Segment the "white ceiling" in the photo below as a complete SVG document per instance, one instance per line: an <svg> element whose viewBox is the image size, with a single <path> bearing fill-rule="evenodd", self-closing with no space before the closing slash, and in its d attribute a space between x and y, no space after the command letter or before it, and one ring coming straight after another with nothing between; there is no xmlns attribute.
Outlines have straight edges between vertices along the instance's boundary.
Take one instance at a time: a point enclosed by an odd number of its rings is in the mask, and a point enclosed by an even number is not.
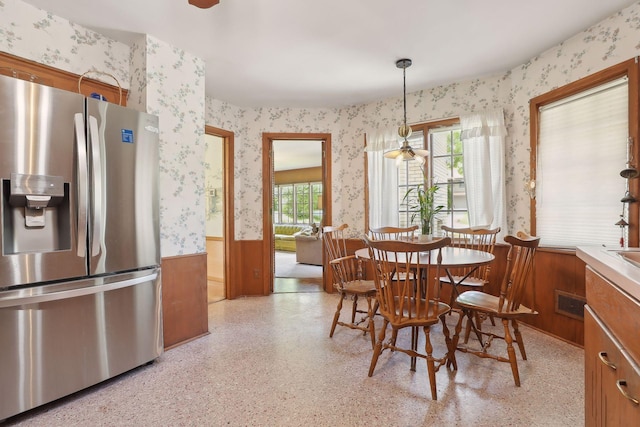
<svg viewBox="0 0 640 427"><path fill-rule="evenodd" d="M278 171L316 167L322 166L322 141L316 140L273 140L274 166L274 170Z"/></svg>
<svg viewBox="0 0 640 427"><path fill-rule="evenodd" d="M188 4L188 0L25 0L31 4L129 44L136 34L146 33L206 60L206 92L208 96L243 107L276 106L299 107L339 107L402 95L402 72L394 66L396 60L405 57L413 59L413 66L407 70L407 88L409 92L438 85L506 71L528 60L631 4L633 0L333 0L223 0L211 9L199 9Z"/></svg>

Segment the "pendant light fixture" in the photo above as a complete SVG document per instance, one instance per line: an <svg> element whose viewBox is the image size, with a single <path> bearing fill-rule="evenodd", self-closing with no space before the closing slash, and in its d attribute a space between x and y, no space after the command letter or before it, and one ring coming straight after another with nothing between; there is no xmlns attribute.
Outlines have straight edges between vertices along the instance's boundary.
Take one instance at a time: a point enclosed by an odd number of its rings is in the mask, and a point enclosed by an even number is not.
<svg viewBox="0 0 640 427"><path fill-rule="evenodd" d="M188 3L199 8L206 9L218 4L220 0L189 0Z"/></svg>
<svg viewBox="0 0 640 427"><path fill-rule="evenodd" d="M398 166L402 165L402 161L415 160L421 164L425 164L425 158L428 154L428 151L423 149L414 149L409 145L408 138L411 134L411 127L407 124L406 103L406 68L412 65L411 59L401 59L396 62L396 66L403 69L403 105L404 111L403 122L398 131L399 136L403 139L402 146L398 149L390 151L384 154L384 157L388 158L395 159Z"/></svg>

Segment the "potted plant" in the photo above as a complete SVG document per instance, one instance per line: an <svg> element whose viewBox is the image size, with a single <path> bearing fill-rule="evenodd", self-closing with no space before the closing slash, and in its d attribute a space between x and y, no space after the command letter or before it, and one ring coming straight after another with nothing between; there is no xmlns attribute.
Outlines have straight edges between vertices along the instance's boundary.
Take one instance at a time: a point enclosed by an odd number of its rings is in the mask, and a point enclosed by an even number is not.
<svg viewBox="0 0 640 427"><path fill-rule="evenodd" d="M438 185L433 185L429 187L415 187L408 190L403 199L403 202L407 200L408 209L414 211L411 218L412 224L418 214L420 217L421 236L422 234L428 241L433 233L432 228L433 218L445 207L442 205L434 206L435 198L435 194L439 188ZM410 198L410 194L414 191L416 192L416 198L414 199ZM416 204L410 204L410 202L414 202Z"/></svg>

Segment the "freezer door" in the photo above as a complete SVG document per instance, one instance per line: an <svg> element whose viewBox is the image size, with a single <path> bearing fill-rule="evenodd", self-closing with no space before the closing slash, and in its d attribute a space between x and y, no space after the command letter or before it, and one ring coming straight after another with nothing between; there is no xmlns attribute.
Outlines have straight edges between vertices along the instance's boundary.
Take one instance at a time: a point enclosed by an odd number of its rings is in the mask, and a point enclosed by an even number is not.
<svg viewBox="0 0 640 427"><path fill-rule="evenodd" d="M77 201L82 198L87 183L81 179L82 170L86 170L83 115L84 99L81 95L44 86L5 76L0 77L0 289L18 285L87 276L86 251L86 226L82 226L87 205L79 206Z"/></svg>
<svg viewBox="0 0 640 427"><path fill-rule="evenodd" d="M120 374L157 358L163 352L160 269L142 271L29 288L0 292L0 374L0 420L49 402Z"/></svg>
<svg viewBox="0 0 640 427"><path fill-rule="evenodd" d="M87 98L87 109L89 136L89 158L91 201L89 230L90 274L98 274L127 271L160 264L158 189L158 117L102 101Z"/></svg>

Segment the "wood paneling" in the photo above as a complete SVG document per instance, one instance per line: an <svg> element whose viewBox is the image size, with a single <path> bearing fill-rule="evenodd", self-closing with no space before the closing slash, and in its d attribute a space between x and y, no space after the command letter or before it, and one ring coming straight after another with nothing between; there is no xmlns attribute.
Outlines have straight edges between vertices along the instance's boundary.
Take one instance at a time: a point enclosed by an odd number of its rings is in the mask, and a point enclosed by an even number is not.
<svg viewBox="0 0 640 427"><path fill-rule="evenodd" d="M534 270L535 290L535 305L539 313L538 317L533 317L527 323L536 328L572 343L584 345L584 321L556 312L556 290L585 298L585 263L577 257L574 250L554 250L541 248L537 251ZM524 304L531 304L531 296L530 294Z"/></svg>
<svg viewBox="0 0 640 427"><path fill-rule="evenodd" d="M241 241L236 241L233 259L229 261L234 265L233 271L232 284L230 287L234 293L233 298L241 296L254 296L269 295L271 291L269 286L273 279L269 275L267 266L263 265L264 255L262 252L263 246L263 241L253 241L243 240Z"/></svg>
<svg viewBox="0 0 640 427"><path fill-rule="evenodd" d="M165 350L204 335L208 333L207 296L206 261L206 253L171 257L162 258L162 293L164 342Z"/></svg>

